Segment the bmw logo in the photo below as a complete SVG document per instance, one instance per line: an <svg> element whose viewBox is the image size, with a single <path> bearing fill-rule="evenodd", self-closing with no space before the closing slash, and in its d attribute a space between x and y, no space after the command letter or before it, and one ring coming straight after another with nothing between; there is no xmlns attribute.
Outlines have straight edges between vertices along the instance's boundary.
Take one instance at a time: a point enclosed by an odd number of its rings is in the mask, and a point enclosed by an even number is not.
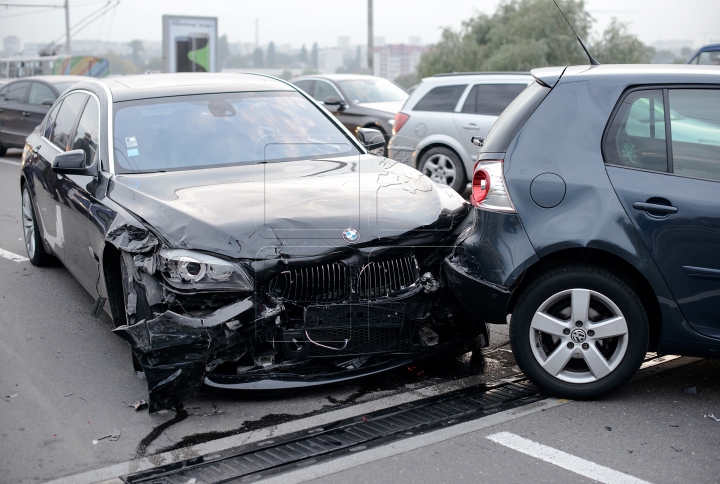
<svg viewBox="0 0 720 484"><path fill-rule="evenodd" d="M359 233L356 229L350 228L348 228L343 231L342 236L342 237L347 243L352 244L358 242L359 238Z"/></svg>

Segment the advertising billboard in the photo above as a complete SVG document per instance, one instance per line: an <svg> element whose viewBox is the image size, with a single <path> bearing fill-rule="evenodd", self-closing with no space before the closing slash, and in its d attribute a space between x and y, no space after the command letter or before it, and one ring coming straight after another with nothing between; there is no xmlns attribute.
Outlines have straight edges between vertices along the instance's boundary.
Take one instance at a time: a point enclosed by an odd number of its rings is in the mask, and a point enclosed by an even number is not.
<svg viewBox="0 0 720 484"><path fill-rule="evenodd" d="M217 72L217 27L218 23L216 17L198 17L163 15L163 72Z"/></svg>

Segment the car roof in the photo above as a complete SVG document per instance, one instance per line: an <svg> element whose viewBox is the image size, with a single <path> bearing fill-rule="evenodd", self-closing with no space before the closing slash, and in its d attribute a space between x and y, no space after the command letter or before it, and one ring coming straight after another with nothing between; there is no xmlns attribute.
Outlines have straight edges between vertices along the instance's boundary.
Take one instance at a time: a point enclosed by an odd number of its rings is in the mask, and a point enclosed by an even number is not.
<svg viewBox="0 0 720 484"><path fill-rule="evenodd" d="M376 79L379 77L377 76L358 74L315 74L311 75L298 76L290 81L293 82L300 80L307 79L325 79L333 81L351 80L360 79Z"/></svg>
<svg viewBox="0 0 720 484"><path fill-rule="evenodd" d="M107 87L112 94L113 101L126 101L140 99L186 95L232 92L275 91L296 91L295 88L278 79L260 74L200 73L175 73L169 74L134 75L107 79L95 79Z"/></svg>
<svg viewBox="0 0 720 484"><path fill-rule="evenodd" d="M696 53L711 51L716 51L720 50L720 43L715 43L713 44L708 44L701 47L700 47Z"/></svg>
<svg viewBox="0 0 720 484"><path fill-rule="evenodd" d="M40 75L38 76L32 76L19 78L10 80L5 80L9 83L24 81L41 81L53 84L69 82L79 82L88 80L90 78L86 76L68 75Z"/></svg>
<svg viewBox="0 0 720 484"><path fill-rule="evenodd" d="M660 83L685 83L720 84L720 67L711 65L667 64L606 64L595 66L585 65L567 67L561 77L559 82L569 82L584 79L600 82L624 82L628 85Z"/></svg>
<svg viewBox="0 0 720 484"><path fill-rule="evenodd" d="M476 73L460 73L440 74L422 79L421 85L425 84L440 85L450 85L460 83L467 83L480 81L495 82L528 82L532 80L531 74L527 72L480 72Z"/></svg>

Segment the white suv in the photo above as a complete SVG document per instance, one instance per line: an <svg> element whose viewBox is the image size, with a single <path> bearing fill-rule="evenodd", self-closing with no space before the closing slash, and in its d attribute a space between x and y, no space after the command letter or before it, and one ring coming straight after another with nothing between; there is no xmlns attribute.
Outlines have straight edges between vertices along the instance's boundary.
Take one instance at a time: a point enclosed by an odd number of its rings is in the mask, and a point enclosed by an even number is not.
<svg viewBox="0 0 720 484"><path fill-rule="evenodd" d="M388 146L388 156L416 168L436 182L449 185L461 194L465 189L468 181L468 174L472 172L479 148L471 143L471 137L485 137L493 123L502 112L533 79L531 75L523 73L463 73L459 74L442 74L427 78L415 89L395 118L392 137Z"/></svg>

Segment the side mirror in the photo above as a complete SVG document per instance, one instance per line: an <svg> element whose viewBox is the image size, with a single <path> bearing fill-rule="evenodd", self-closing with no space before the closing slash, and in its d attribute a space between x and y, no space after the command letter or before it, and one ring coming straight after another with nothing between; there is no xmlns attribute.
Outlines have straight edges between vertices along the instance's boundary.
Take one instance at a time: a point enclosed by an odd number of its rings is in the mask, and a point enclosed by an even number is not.
<svg viewBox="0 0 720 484"><path fill-rule="evenodd" d="M93 176L97 174L95 164L89 166L85 166L86 156L85 150L78 149L62 153L57 155L53 161L51 169L54 173L64 174L87 175Z"/></svg>
<svg viewBox="0 0 720 484"><path fill-rule="evenodd" d="M370 128L358 128L357 133L357 137L360 143L368 150L372 150L380 148L384 148L385 144L385 140L382 132L376 129Z"/></svg>
<svg viewBox="0 0 720 484"><path fill-rule="evenodd" d="M480 137L473 136L471 139L472 144L482 147L484 144L484 138Z"/></svg>
<svg viewBox="0 0 720 484"><path fill-rule="evenodd" d="M329 106L337 106L337 110L342 110L346 108L347 105L345 103L340 97L336 96L329 96L323 101L324 105Z"/></svg>
<svg viewBox="0 0 720 484"><path fill-rule="evenodd" d="M54 102L54 100L50 98L46 98L41 101L41 105L48 106L52 106Z"/></svg>

